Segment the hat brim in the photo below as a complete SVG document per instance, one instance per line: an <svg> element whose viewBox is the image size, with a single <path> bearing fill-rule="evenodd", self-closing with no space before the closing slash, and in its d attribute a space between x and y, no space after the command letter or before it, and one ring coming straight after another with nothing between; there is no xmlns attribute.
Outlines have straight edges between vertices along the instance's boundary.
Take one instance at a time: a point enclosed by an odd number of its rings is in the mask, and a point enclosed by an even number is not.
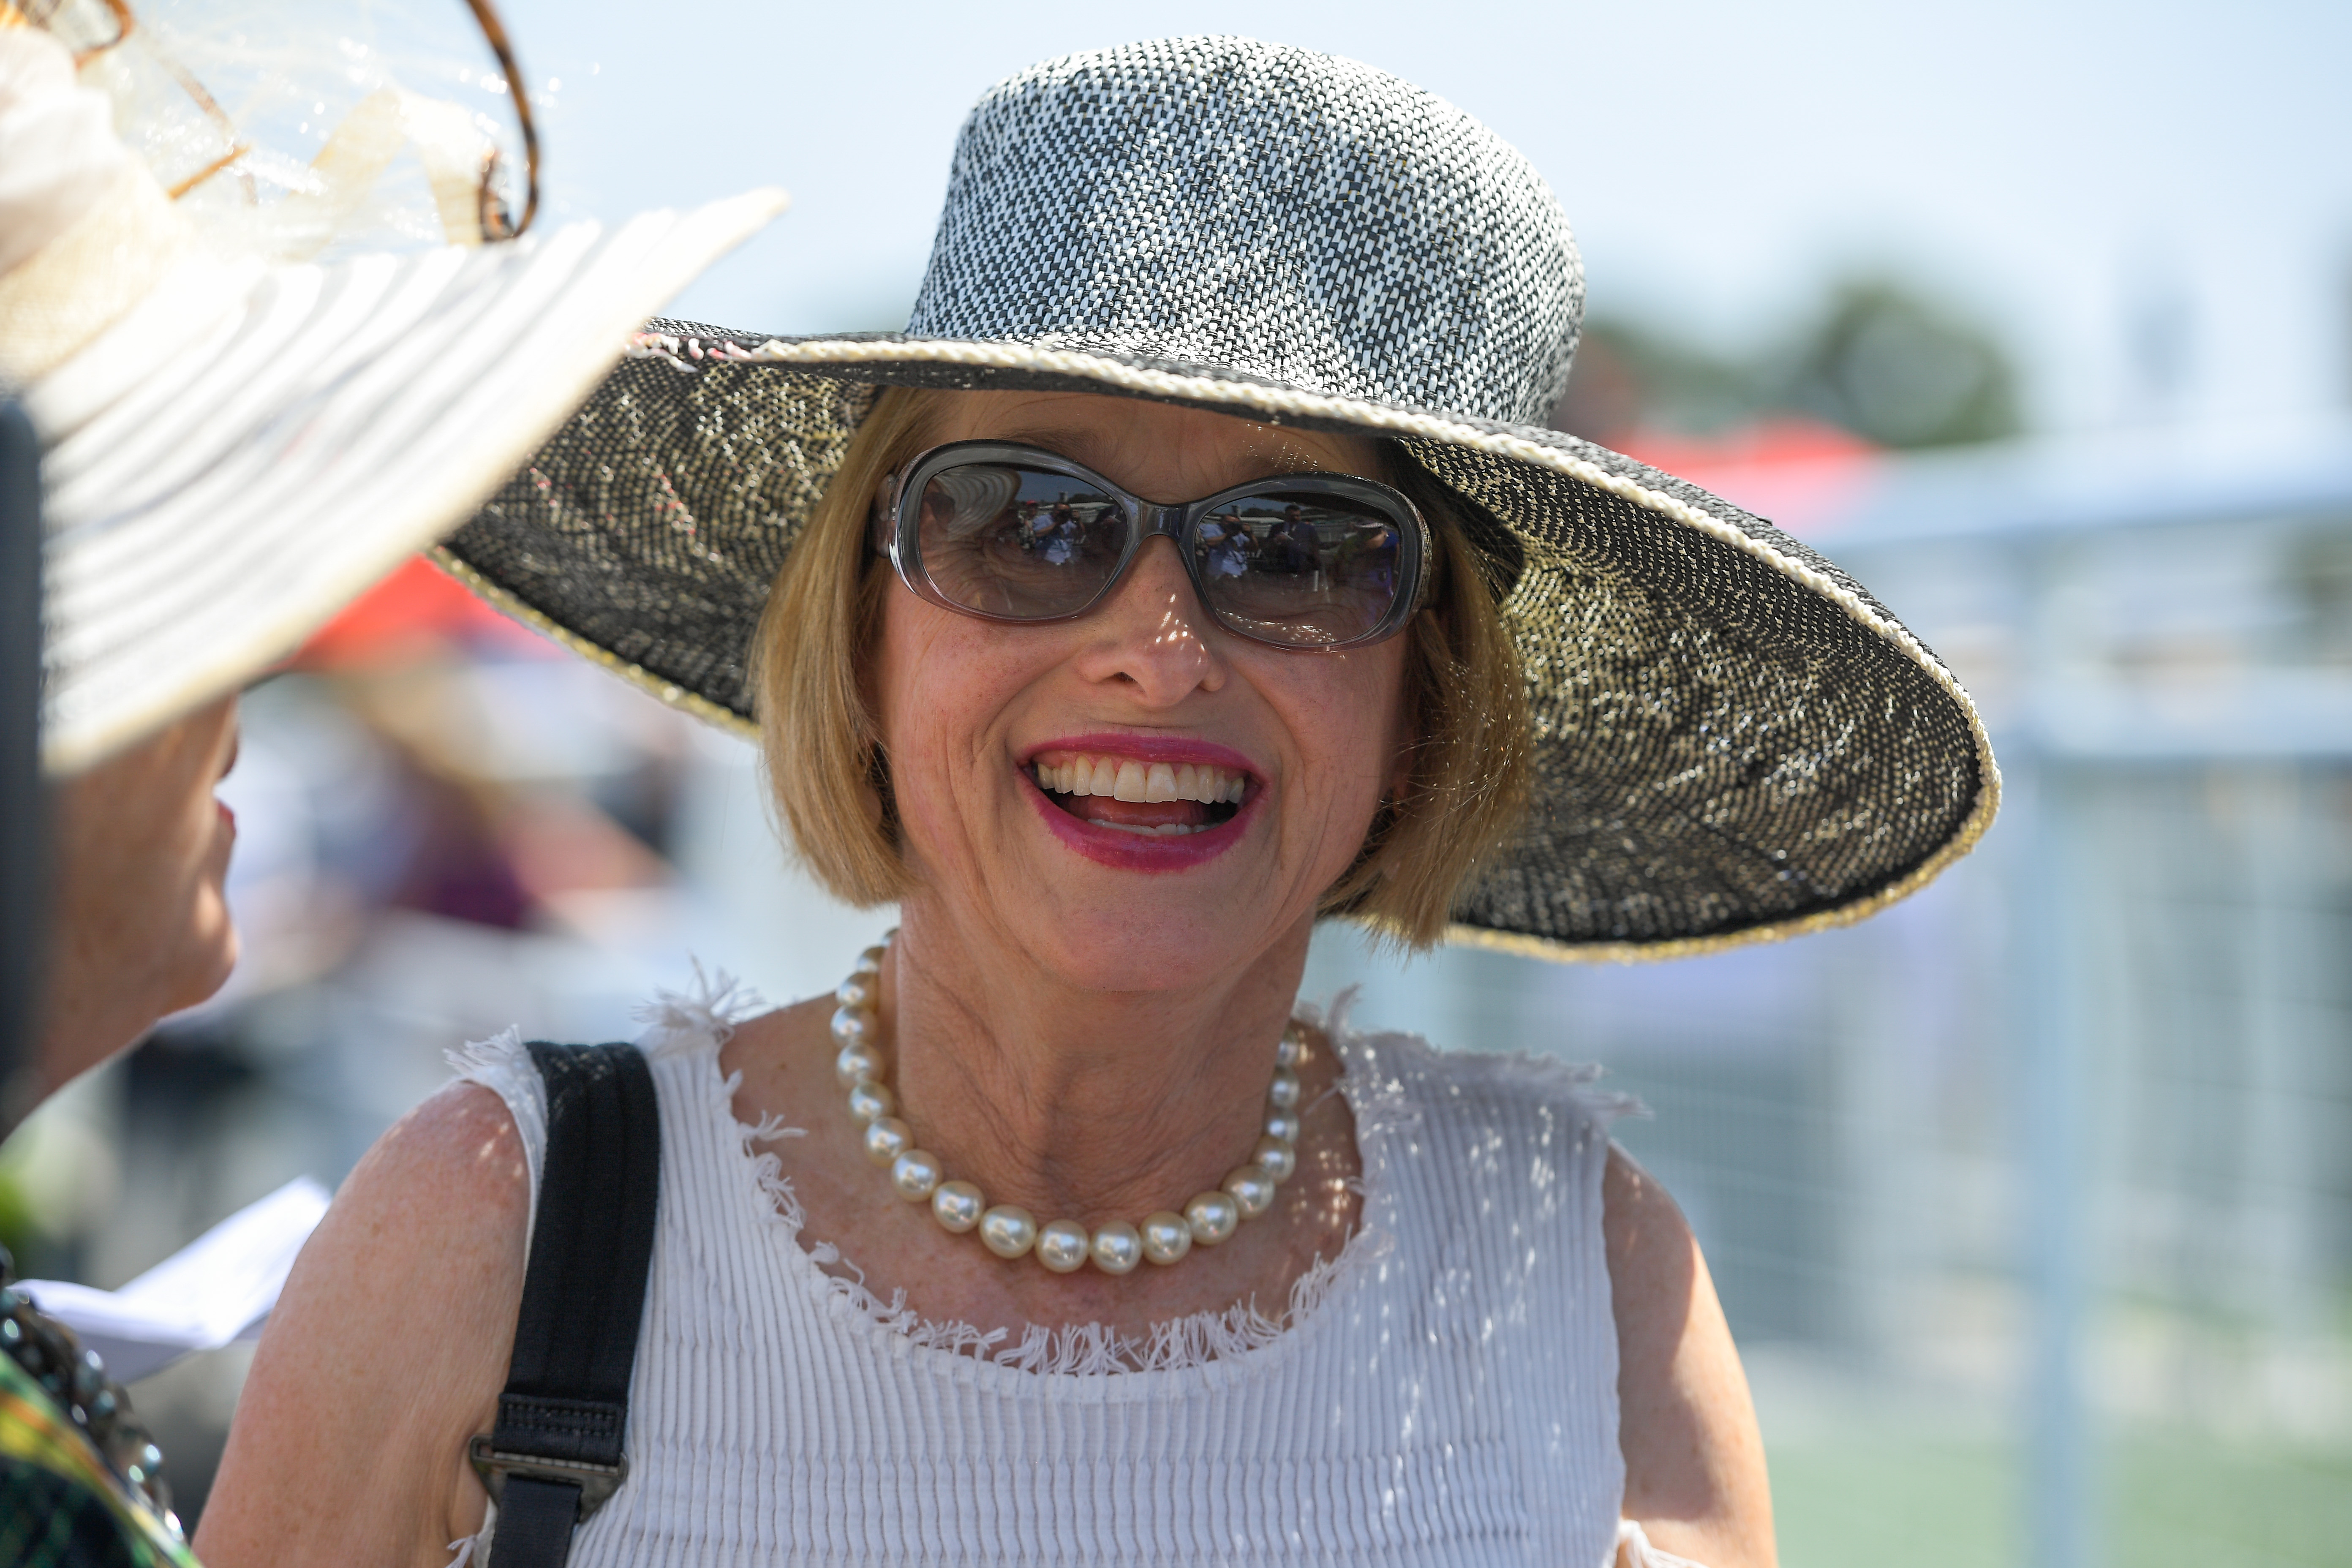
<svg viewBox="0 0 2352 1568"><path fill-rule="evenodd" d="M880 384L1108 392L1294 426L1389 437L1454 497L1511 584L1500 605L1526 666L1534 720L1536 795L1516 841L1479 878L1457 908L1454 939L1552 959L1629 961L1692 955L1851 922L1916 890L1975 844L1998 809L1999 776L1981 720L1951 671L1855 581L1805 544L1693 485L1559 432L1392 405L1066 343L914 340L886 334L776 341L657 321L655 353L622 365L549 446L438 553L445 564L496 603L671 701L740 732L753 733L747 650L769 587Z"/></svg>
<svg viewBox="0 0 2352 1568"><path fill-rule="evenodd" d="M266 669L387 571L472 513L607 375L633 329L704 268L782 209L782 193L763 190L684 214L647 213L609 232L586 223L504 244L290 268L193 260L73 358L26 389L23 400L42 437L46 550L44 770L71 774Z"/></svg>

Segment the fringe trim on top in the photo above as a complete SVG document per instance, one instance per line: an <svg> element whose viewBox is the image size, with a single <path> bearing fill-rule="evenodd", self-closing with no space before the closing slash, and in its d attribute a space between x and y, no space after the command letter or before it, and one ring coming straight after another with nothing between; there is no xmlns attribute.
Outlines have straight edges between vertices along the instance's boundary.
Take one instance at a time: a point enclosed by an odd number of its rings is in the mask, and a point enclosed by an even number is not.
<svg viewBox="0 0 2352 1568"><path fill-rule="evenodd" d="M819 1268L828 1289L871 1320L919 1346L983 1356L1006 1336L1004 1330L983 1331L967 1322L952 1320L936 1322L924 1319L908 1304L904 1289L897 1290L887 1304L864 1284L864 1271L844 1257L833 1243L813 1240L802 1250ZM733 1121L757 1186L767 1201L766 1219L782 1229L787 1243L799 1248L806 1220L805 1211L789 1180L782 1175L780 1156L773 1151L756 1151L754 1145L806 1135L806 1130L786 1125L772 1113L755 1125ZM730 1121L733 1121L733 1100L742 1082L740 1071L719 1081L718 1110ZM847 1275L829 1271L835 1268L847 1270Z"/></svg>
<svg viewBox="0 0 2352 1568"><path fill-rule="evenodd" d="M982 1330L962 1320L933 1321L910 1307L902 1288L886 1300L866 1285L864 1271L830 1241L812 1240L802 1246L806 1214L775 1153L754 1145L806 1133L772 1115L756 1125L734 1122L756 1185L769 1202L768 1215L819 1269L827 1289L872 1321L919 1348L940 1350L1034 1373L1087 1375L1183 1370L1269 1346L1317 1311L1334 1289L1390 1250L1392 1239L1373 1224L1368 1208L1337 1260L1318 1258L1292 1284L1282 1313L1270 1318L1253 1300L1153 1324L1148 1333L1136 1336L1097 1322L1062 1325L1027 1324L1015 1341L1006 1329ZM1347 1091L1368 1172L1381 1136L1415 1118L1398 1086L1360 1080L1350 1060ZM666 996L656 1005L670 1033L661 1048L681 1050L724 1041L726 990L721 989L709 1006ZM740 1073L718 1081L719 1106L731 1121ZM1334 1045L1347 1059L1349 1044L1335 1008ZM1320 1013L1309 1006L1301 1015L1319 1025ZM1341 994L1339 1009L1352 1002L1353 991Z"/></svg>
<svg viewBox="0 0 2352 1568"><path fill-rule="evenodd" d="M526 1229L525 1257L535 1230L537 1203L546 1137L545 1084L531 1059L519 1026L511 1026L492 1037L445 1051L444 1058L460 1081L471 1082L501 1096L514 1120L525 1153L531 1201Z"/></svg>
<svg viewBox="0 0 2352 1568"><path fill-rule="evenodd" d="M698 959L694 961L694 984L683 993L658 989L650 1002L635 1009L634 1017L648 1027L637 1043L648 1057L660 1057L709 1045L714 1047L726 1044L740 1023L768 1009L758 992L722 970L706 973Z"/></svg>
<svg viewBox="0 0 2352 1568"><path fill-rule="evenodd" d="M1361 988L1350 985L1335 995L1325 1027L1349 1065L1349 1099L1357 1110L1360 1135L1370 1117L1376 1134L1410 1128L1422 1115L1412 1104L1405 1080L1442 1070L1451 1084L1484 1086L1526 1099L1573 1104L1594 1121L1604 1133L1612 1123L1623 1117L1647 1119L1653 1113L1636 1095L1597 1087L1605 1071L1601 1066L1542 1054L1440 1051L1423 1036L1403 1031L1359 1031L1350 1017ZM1319 1009L1302 1004L1301 1015L1316 1022Z"/></svg>

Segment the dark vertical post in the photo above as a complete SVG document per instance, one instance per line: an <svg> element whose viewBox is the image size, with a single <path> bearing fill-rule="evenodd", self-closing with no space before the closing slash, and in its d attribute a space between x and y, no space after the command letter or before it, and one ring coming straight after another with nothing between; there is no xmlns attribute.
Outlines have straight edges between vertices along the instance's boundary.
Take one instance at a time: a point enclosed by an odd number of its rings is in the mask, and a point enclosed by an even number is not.
<svg viewBox="0 0 2352 1568"><path fill-rule="evenodd" d="M46 804L39 766L38 731L41 700L41 531L39 518L38 442L30 423L14 399L0 398L0 1136L11 1127L24 1099L21 1076L37 1069L33 1058L45 931Z"/></svg>

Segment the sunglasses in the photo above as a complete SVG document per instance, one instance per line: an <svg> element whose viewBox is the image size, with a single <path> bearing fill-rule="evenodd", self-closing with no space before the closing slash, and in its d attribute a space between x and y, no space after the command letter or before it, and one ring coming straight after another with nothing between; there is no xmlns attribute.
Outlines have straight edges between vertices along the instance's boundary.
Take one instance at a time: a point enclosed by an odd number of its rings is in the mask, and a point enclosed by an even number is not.
<svg viewBox="0 0 2352 1568"><path fill-rule="evenodd" d="M1202 605L1225 631L1252 641L1289 649L1339 650L1379 642L1400 630L1421 603L1430 550L1427 526L1408 498L1385 485L1352 476L1314 473L1261 479L1186 504L1160 505L1141 500L1069 458L1024 445L969 440L936 447L916 457L886 486L875 513L875 543L909 590L945 609L1007 624L1065 621L1087 615L1109 595L1150 538L1165 536L1174 543Z"/></svg>

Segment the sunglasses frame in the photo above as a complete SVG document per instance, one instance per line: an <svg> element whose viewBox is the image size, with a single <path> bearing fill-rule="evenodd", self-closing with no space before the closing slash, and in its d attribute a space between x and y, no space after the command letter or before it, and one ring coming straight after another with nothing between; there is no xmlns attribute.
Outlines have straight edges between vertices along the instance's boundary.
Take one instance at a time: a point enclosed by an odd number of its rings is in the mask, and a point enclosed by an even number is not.
<svg viewBox="0 0 2352 1568"><path fill-rule="evenodd" d="M940 445L919 453L886 479L875 508L872 543L909 590L931 604L969 617L1005 625L1051 625L1081 619L1099 607L1124 578L1147 542L1163 536L1174 544L1200 605L1222 629L1246 641L1290 652L1317 653L1352 650L1382 641L1402 629L1426 601L1432 545L1427 522L1409 498L1388 485L1356 476L1318 472L1270 476L1229 488L1195 501L1166 505L1146 501L1081 464L1044 448L1001 441L971 440ZM902 504L909 494L919 498L931 478L954 467L997 462L1063 474L1100 488L1120 509L1129 530L1121 555L1097 591L1080 608L1056 616L1009 616L974 609L950 600L931 580L920 556L920 507ZM1211 600L1192 543L1200 523L1221 505L1269 489L1339 497L1389 513L1399 536L1398 583L1395 599L1373 627L1348 640L1328 643L1290 643L1268 638L1232 625Z"/></svg>

